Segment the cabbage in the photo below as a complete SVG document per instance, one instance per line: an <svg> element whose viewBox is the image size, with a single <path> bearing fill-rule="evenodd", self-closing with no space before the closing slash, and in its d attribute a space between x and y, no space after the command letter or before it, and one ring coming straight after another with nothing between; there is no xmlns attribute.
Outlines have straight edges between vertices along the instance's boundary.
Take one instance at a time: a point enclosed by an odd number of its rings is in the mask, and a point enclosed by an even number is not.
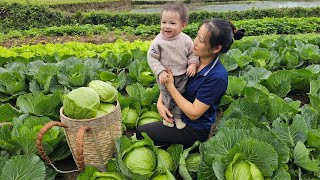
<svg viewBox="0 0 320 180"><path fill-rule="evenodd" d="M225 174L226 180L264 180L264 177L261 172L257 167L256 165L246 160L242 160L234 164L233 163L233 162L227 166Z"/></svg>
<svg viewBox="0 0 320 180"><path fill-rule="evenodd" d="M143 147L138 147L127 153L123 159L124 164L130 169L133 173L141 175L145 175L152 174L155 169L157 163L157 159L154 153L150 148L142 146Z"/></svg>
<svg viewBox="0 0 320 180"><path fill-rule="evenodd" d="M99 105L97 112L96 117L100 117L110 113L114 110L116 106L114 104L106 103L100 103L100 107Z"/></svg>
<svg viewBox="0 0 320 180"><path fill-rule="evenodd" d="M116 101L117 99L118 91L109 83L99 80L94 80L90 82L88 86L98 93L101 102L107 102L112 103Z"/></svg>
<svg viewBox="0 0 320 180"><path fill-rule="evenodd" d="M169 180L168 176L166 175L159 175L153 178L151 179L154 180Z"/></svg>
<svg viewBox="0 0 320 180"><path fill-rule="evenodd" d="M142 126L142 125L154 122L157 122L161 120L154 118L143 118L145 119L140 119L138 122L138 126Z"/></svg>
<svg viewBox="0 0 320 180"><path fill-rule="evenodd" d="M159 149L158 154L158 169L159 169L164 172L165 172L165 168L166 166L168 170L171 171L174 169L174 164L173 159L170 154L166 151L162 149Z"/></svg>
<svg viewBox="0 0 320 180"><path fill-rule="evenodd" d="M99 94L92 89L88 87L81 87L76 89L75 89L70 92L66 95L64 95L63 103L64 111L65 115L71 118L76 119L85 119L92 118L96 117L98 106L99 108L100 102Z"/></svg>
<svg viewBox="0 0 320 180"><path fill-rule="evenodd" d="M132 109L128 107L122 109L122 116L123 122L128 129L131 129L136 127L138 118L139 117L138 112L134 109Z"/></svg>
<svg viewBox="0 0 320 180"><path fill-rule="evenodd" d="M138 123L138 126L142 126L142 125L150 123L155 122L161 121L161 118L158 112L154 111L145 111L140 115Z"/></svg>
<svg viewBox="0 0 320 180"><path fill-rule="evenodd" d="M199 165L200 163L201 157L200 153L192 153L188 155L185 161L186 161L186 165L188 172L197 172L198 170Z"/></svg>
<svg viewBox="0 0 320 180"><path fill-rule="evenodd" d="M111 113L116 107L114 104L106 103L100 103L100 107L99 105L98 110L103 111L107 113Z"/></svg>
<svg viewBox="0 0 320 180"><path fill-rule="evenodd" d="M161 117L158 112L154 111L147 111L143 112L140 116L140 119L149 118L153 118L161 120Z"/></svg>

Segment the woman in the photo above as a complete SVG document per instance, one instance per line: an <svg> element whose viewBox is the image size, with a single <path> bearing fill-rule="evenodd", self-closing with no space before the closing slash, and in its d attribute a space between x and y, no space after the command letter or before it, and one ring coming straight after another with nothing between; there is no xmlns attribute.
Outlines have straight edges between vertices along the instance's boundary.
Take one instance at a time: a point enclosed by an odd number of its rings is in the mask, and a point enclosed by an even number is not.
<svg viewBox="0 0 320 180"><path fill-rule="evenodd" d="M195 76L189 78L184 94L180 94L174 85L172 73L168 70L168 80L165 85L176 103L183 112L182 121L188 125L183 129L171 128L164 126L161 122L151 123L138 127L136 133L138 139L142 138L141 132L145 132L154 141L155 145L166 146L173 144L182 144L188 147L198 140L202 142L207 140L210 132L211 126L216 120L216 112L219 106L220 101L227 89L228 81L228 75L226 70L222 63L220 62L219 55L227 52L230 48L234 39L240 39L244 36L243 32L236 31L234 26L228 21L221 19L214 19L211 21L205 21L200 28L194 42L194 46L193 53L201 58ZM171 113L163 103L160 94L157 104L158 111L162 118L168 122L173 123L173 118Z"/></svg>

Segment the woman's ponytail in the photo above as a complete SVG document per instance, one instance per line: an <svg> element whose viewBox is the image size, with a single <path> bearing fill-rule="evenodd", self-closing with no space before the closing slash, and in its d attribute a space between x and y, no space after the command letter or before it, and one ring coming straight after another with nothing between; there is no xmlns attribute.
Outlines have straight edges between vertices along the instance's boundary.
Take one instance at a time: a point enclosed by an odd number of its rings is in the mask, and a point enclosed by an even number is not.
<svg viewBox="0 0 320 180"><path fill-rule="evenodd" d="M233 36L235 40L240 40L245 34L245 30L243 29L237 29L239 30L235 29L233 34L235 34Z"/></svg>
<svg viewBox="0 0 320 180"><path fill-rule="evenodd" d="M245 34L245 30L243 29L237 29L234 25L229 19L228 22L229 22L231 27L233 31L233 38L236 40L240 40Z"/></svg>

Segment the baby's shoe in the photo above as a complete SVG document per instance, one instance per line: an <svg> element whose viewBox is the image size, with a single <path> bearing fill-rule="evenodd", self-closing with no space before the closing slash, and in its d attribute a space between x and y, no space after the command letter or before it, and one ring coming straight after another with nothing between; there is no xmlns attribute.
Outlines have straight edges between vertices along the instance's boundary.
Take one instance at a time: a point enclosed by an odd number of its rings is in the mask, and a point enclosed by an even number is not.
<svg viewBox="0 0 320 180"><path fill-rule="evenodd" d="M163 119L163 125L167 126L168 127L174 127L174 124L172 123L170 123Z"/></svg>
<svg viewBox="0 0 320 180"><path fill-rule="evenodd" d="M186 123L183 122L182 119L175 119L175 124L177 128L177 129L181 129L185 128L186 124Z"/></svg>

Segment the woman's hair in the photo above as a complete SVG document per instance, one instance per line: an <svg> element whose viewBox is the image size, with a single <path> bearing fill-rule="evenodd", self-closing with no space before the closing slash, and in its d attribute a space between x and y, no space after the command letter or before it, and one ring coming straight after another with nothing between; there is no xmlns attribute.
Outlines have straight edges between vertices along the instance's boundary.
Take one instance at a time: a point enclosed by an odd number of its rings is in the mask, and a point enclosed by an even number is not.
<svg viewBox="0 0 320 180"><path fill-rule="evenodd" d="M162 19L162 15L164 11L169 11L178 13L180 16L180 18L181 22L186 23L188 23L188 18L189 18L188 14L188 10L187 9L184 5L185 4L178 2L174 2L176 3L171 3L165 4L162 10L161 11L160 16Z"/></svg>
<svg viewBox="0 0 320 180"><path fill-rule="evenodd" d="M233 40L237 40L241 39L244 35L245 30L243 29L237 30L235 26L229 21L222 19L218 18L210 21L208 20L204 21L203 26L204 24L207 28L208 32L208 41L213 49L215 47L221 44L222 48L220 52L221 53L226 53L230 48L233 42Z"/></svg>

